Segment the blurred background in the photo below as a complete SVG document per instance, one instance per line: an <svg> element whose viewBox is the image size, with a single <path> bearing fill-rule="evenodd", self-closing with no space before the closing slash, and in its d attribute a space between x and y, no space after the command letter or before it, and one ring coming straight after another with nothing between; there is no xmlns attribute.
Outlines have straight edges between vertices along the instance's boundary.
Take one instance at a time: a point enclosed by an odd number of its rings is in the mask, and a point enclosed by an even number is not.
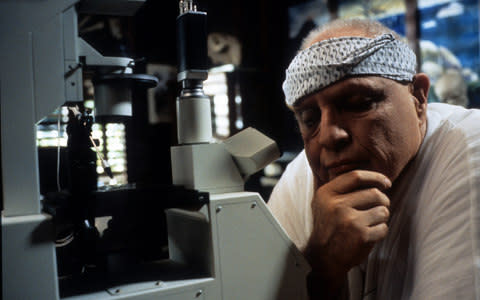
<svg viewBox="0 0 480 300"><path fill-rule="evenodd" d="M419 70L428 73L433 85L428 100L458 104L467 107L480 107L479 0L452 1L448 0L394 0L378 1L346 0L284 1L262 0L197 0L198 10L208 12L208 50L210 61L209 79L205 83L205 92L211 97L214 137L221 140L249 126L254 127L276 141L284 153L280 159L249 179L246 189L257 191L267 200L274 185L287 165L303 148L294 117L285 106L281 86L286 68L309 30L334 18L366 17L376 19L403 35L419 55ZM134 17L79 16L79 34L96 49L102 49L102 55L131 57L137 60L135 72L153 74L160 80L158 87L147 92L138 91L133 99L133 119L112 124L94 125L93 136L100 141L99 148L112 167L115 177L110 179L98 161L98 186L118 185L131 182L144 183L171 183L171 176L169 147L176 143L175 99L179 90L176 80L176 43L175 20L178 14L178 1L149 0ZM38 141L42 175L42 190L55 189L55 170L50 170L57 152L46 149L66 146L65 126L68 110L64 109L54 112L38 126ZM93 85L86 79L84 88L85 106L93 108ZM56 126L59 119L62 125L59 133ZM59 135L63 138L58 142Z"/></svg>

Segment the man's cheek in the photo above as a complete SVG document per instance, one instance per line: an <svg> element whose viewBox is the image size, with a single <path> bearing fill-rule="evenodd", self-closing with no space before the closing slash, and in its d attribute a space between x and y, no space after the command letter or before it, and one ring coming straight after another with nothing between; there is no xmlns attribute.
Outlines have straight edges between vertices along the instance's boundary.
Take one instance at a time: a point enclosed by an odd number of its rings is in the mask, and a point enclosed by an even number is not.
<svg viewBox="0 0 480 300"><path fill-rule="evenodd" d="M320 162L320 153L313 146L309 145L305 145L305 150L307 158L312 169L316 169L319 168Z"/></svg>
<svg viewBox="0 0 480 300"><path fill-rule="evenodd" d="M321 167L320 150L318 149L313 148L315 147L308 147L306 144L305 148L307 159L309 163L311 169L315 177L323 182L329 181L328 180L328 176L325 169Z"/></svg>

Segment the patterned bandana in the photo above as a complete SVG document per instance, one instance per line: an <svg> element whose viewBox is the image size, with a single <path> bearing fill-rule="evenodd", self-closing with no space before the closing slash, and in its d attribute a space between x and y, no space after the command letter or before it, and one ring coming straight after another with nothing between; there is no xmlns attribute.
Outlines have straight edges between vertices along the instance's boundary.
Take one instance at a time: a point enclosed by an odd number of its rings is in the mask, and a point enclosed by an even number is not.
<svg viewBox="0 0 480 300"><path fill-rule="evenodd" d="M395 39L392 34L384 34L375 38L357 37L343 37L327 39L316 43L298 53L293 60L286 71L286 77L283 86L287 104L292 105L299 99L348 76L357 75L376 75L399 81L411 81L416 73L416 57L413 51L404 43Z"/></svg>

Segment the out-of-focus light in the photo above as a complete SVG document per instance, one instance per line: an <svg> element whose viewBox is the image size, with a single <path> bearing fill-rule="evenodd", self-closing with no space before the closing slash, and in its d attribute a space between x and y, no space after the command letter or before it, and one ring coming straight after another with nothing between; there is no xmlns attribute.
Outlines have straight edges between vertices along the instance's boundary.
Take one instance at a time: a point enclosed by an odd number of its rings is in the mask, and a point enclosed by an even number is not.
<svg viewBox="0 0 480 300"><path fill-rule="evenodd" d="M113 172L117 172L118 173L123 172L125 171L125 167L122 165L115 165L117 166L113 166L111 167Z"/></svg>
<svg viewBox="0 0 480 300"><path fill-rule="evenodd" d="M237 129L242 129L244 126L243 121L239 119L240 120L236 120L235 125Z"/></svg>
<svg viewBox="0 0 480 300"><path fill-rule="evenodd" d="M121 151L125 150L125 146L122 144L110 144L112 145L107 145L107 150L110 151Z"/></svg>
<svg viewBox="0 0 480 300"><path fill-rule="evenodd" d="M448 3L449 3L453 0L418 0L418 7L421 9L427 8L432 6L436 6Z"/></svg>
<svg viewBox="0 0 480 300"><path fill-rule="evenodd" d="M235 66L232 64L226 64L216 67L212 68L208 71L211 73L217 73L224 72L222 73L233 72L235 70Z"/></svg>
<svg viewBox="0 0 480 300"><path fill-rule="evenodd" d="M124 159L126 156L124 152L110 152L108 153L109 157L110 158L114 159L115 158L120 158Z"/></svg>
<svg viewBox="0 0 480 300"><path fill-rule="evenodd" d="M215 118L215 124L217 128L220 127L229 127L229 121L227 117L222 116L218 116L216 117Z"/></svg>
<svg viewBox="0 0 480 300"><path fill-rule="evenodd" d="M106 124L106 129L109 130L124 130L125 128L124 124L120 123L110 123Z"/></svg>
<svg viewBox="0 0 480 300"><path fill-rule="evenodd" d="M208 76L207 80L204 81L204 91L206 95L213 96L219 94L226 94L227 90L226 77L224 73L212 73L210 72Z"/></svg>
<svg viewBox="0 0 480 300"><path fill-rule="evenodd" d="M226 84L220 83L222 84L218 84L216 83L214 84L207 85L205 86L204 84L204 93L207 95L211 96L219 94L225 94L227 93L227 89Z"/></svg>
<svg viewBox="0 0 480 300"><path fill-rule="evenodd" d="M61 109L61 115L64 116L68 116L68 107L62 106Z"/></svg>
<svg viewBox="0 0 480 300"><path fill-rule="evenodd" d="M92 130L102 130L102 126L100 124L96 123L95 122L92 126Z"/></svg>
<svg viewBox="0 0 480 300"><path fill-rule="evenodd" d="M228 106L220 105L222 106L215 106L214 109L215 115L222 116L228 116L229 111Z"/></svg>
<svg viewBox="0 0 480 300"><path fill-rule="evenodd" d="M106 141L107 145L114 144L122 144L124 140L124 139L121 138L123 137L114 136L112 136L106 139L108 140Z"/></svg>
<svg viewBox="0 0 480 300"><path fill-rule="evenodd" d="M219 136L225 137L229 136L230 132L228 128L222 127L218 128L216 128L216 134Z"/></svg>
<svg viewBox="0 0 480 300"><path fill-rule="evenodd" d="M214 105L217 106L224 105L228 105L228 96L225 94L219 94L214 96Z"/></svg>
<svg viewBox="0 0 480 300"><path fill-rule="evenodd" d="M280 165L277 163L271 163L265 167L264 172L264 173L266 176L273 177L281 175L282 171L283 171L281 165Z"/></svg>
<svg viewBox="0 0 480 300"><path fill-rule="evenodd" d="M115 133L115 131L113 130L108 130L108 128L105 132L106 137L110 137L114 135Z"/></svg>
<svg viewBox="0 0 480 300"><path fill-rule="evenodd" d="M50 138L57 138L58 136L58 131L56 130L50 130L48 131L37 131L37 138L43 139Z"/></svg>
<svg viewBox="0 0 480 300"><path fill-rule="evenodd" d="M428 20L430 21L423 22L422 25L423 29L427 29L434 28L437 26L437 22L434 20Z"/></svg>
<svg viewBox="0 0 480 300"><path fill-rule="evenodd" d="M40 147L56 147L60 144L61 147L66 147L67 145L67 139L63 138L58 139L54 138L45 138L43 139L37 139L37 145Z"/></svg>
<svg viewBox="0 0 480 300"><path fill-rule="evenodd" d="M125 159L123 158L111 158L107 160L110 165L124 165L125 163Z"/></svg>
<svg viewBox="0 0 480 300"><path fill-rule="evenodd" d="M439 10L436 16L436 17L440 19L442 18L446 18L458 16L462 15L464 12L464 6L461 4L457 2L452 2L446 7Z"/></svg>
<svg viewBox="0 0 480 300"><path fill-rule="evenodd" d="M85 102L84 100L84 105L85 107L90 109L94 109L94 100L86 100Z"/></svg>
<svg viewBox="0 0 480 300"><path fill-rule="evenodd" d="M126 134L122 131L113 129L107 129L105 133L106 136L109 137L124 137L125 135Z"/></svg>
<svg viewBox="0 0 480 300"><path fill-rule="evenodd" d="M237 104L241 104L242 103L242 99L240 95L236 95L235 98L235 103Z"/></svg>
<svg viewBox="0 0 480 300"><path fill-rule="evenodd" d="M92 138L97 139L98 139L102 138L103 134L103 132L99 130L92 130Z"/></svg>
<svg viewBox="0 0 480 300"><path fill-rule="evenodd" d="M69 111L67 107L61 107L60 111L61 121L61 122L66 123L68 122L68 111Z"/></svg>

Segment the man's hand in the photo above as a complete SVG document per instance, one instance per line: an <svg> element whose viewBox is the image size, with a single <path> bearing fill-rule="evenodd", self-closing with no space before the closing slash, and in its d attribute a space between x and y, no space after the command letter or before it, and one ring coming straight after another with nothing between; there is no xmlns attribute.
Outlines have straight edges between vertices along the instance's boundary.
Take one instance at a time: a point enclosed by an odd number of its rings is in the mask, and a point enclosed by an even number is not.
<svg viewBox="0 0 480 300"><path fill-rule="evenodd" d="M313 222L313 230L305 254L311 265L316 277L322 279L324 287L330 290L327 294L333 294L341 288L347 272L354 266L359 264L366 258L376 242L384 238L388 230L387 223L389 216L390 199L382 192L391 187L390 179L378 172L359 170L355 170L340 175L322 186L317 182L312 202Z"/></svg>

